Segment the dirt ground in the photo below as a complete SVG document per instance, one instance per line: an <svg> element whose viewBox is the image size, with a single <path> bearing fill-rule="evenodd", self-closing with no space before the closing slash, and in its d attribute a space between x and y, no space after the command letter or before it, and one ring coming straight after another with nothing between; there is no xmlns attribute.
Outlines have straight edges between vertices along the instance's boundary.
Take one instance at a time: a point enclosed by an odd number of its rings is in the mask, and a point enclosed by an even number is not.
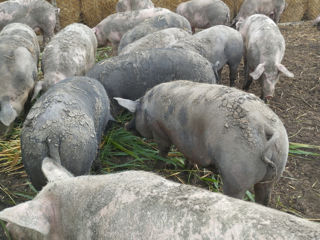
<svg viewBox="0 0 320 240"><path fill-rule="evenodd" d="M282 63L296 76L293 80L282 76L276 87L275 97L269 102L270 106L282 119L287 130L290 142L303 143L320 146L320 32L311 26L311 22L306 22L301 24L281 25L280 29L286 40L286 52L285 57ZM276 185L273 192L271 207L299 216L317 221L320 221L320 157L290 155L283 176ZM16 196L11 200L7 193L21 193L25 195L34 195L34 193L26 183L27 179L26 176L20 173L9 176L1 172L1 164L0 167L0 210L4 208L12 205L14 201L18 203L27 199ZM239 69L239 75L236 87L241 88L243 81L243 64ZM258 83L253 83L250 92L260 95L260 87ZM223 84L228 84L228 70L225 69L223 73ZM1 226L0 229L0 239L3 239L3 234Z"/></svg>

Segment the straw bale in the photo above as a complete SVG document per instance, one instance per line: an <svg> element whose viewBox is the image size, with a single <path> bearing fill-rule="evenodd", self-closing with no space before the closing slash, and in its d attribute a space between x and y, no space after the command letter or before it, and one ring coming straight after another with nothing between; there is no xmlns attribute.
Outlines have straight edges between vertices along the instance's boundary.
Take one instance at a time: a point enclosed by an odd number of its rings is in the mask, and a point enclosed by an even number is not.
<svg viewBox="0 0 320 240"><path fill-rule="evenodd" d="M116 12L116 5L118 1L119 0L81 0L81 6L83 21L86 24L91 27L93 27L96 25L105 18L110 15Z"/></svg>
<svg viewBox="0 0 320 240"><path fill-rule="evenodd" d="M320 15L320 0L308 0L306 15L307 19L309 20L313 20Z"/></svg>
<svg viewBox="0 0 320 240"><path fill-rule="evenodd" d="M176 9L179 4L183 2L186 2L186 0L152 0L153 4L154 2L155 7L160 7L170 9L172 11L176 12Z"/></svg>
<svg viewBox="0 0 320 240"><path fill-rule="evenodd" d="M282 15L281 14L280 22L294 22L302 20L303 17L307 7L307 0L286 0L287 5L288 4Z"/></svg>
<svg viewBox="0 0 320 240"><path fill-rule="evenodd" d="M56 0L57 7L60 9L59 20L60 18L60 24L61 28L62 28L72 23L76 22L80 22L81 18L80 19L81 13L81 9L80 0L67 0L69 1L63 0ZM47 1L51 3L51 1L49 0Z"/></svg>

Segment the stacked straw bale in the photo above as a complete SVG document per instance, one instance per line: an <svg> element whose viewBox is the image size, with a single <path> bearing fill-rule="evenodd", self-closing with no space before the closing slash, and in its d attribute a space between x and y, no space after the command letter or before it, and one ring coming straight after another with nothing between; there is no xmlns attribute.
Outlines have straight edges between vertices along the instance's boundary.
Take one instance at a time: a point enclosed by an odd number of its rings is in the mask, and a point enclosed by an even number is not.
<svg viewBox="0 0 320 240"><path fill-rule="evenodd" d="M155 7L158 7L167 8L174 12L176 12L176 9L179 4L183 2L185 2L188 0L152 0L153 4L154 2Z"/></svg>
<svg viewBox="0 0 320 240"><path fill-rule="evenodd" d="M280 22L292 22L301 21L304 16L305 11L306 13L307 7L307 1L309 0L286 0L287 6L282 15L281 14Z"/></svg>
<svg viewBox="0 0 320 240"><path fill-rule="evenodd" d="M82 22L91 27L93 27L106 17L115 12L116 4L119 0L56 0L57 5L60 9L60 25L62 27L75 22ZM286 0L288 5L281 17L281 22L288 22L304 20L314 20L320 13L320 0ZM156 7L162 7L167 8L175 12L177 5L188 0L153 0ZM223 0L230 8L231 19L235 17L239 10L241 5L244 0ZM52 0L47 0L50 4ZM0 0L0 2L4 2L4 0Z"/></svg>
<svg viewBox="0 0 320 240"><path fill-rule="evenodd" d="M308 20L312 20L316 18L316 17L320 15L320 0L307 0L307 6L306 17Z"/></svg>
<svg viewBox="0 0 320 240"><path fill-rule="evenodd" d="M119 0L81 0L82 19L84 23L86 23L88 26L93 27L96 25L105 18L110 15L116 12L116 5L118 1Z"/></svg>
<svg viewBox="0 0 320 240"><path fill-rule="evenodd" d="M80 22L81 18L81 7L80 0L67 0L69 1L63 0L56 0L57 7L60 8L60 12L59 16L60 20L60 27L62 28L72 23L76 22ZM51 1L49 0L47 1L51 3Z"/></svg>

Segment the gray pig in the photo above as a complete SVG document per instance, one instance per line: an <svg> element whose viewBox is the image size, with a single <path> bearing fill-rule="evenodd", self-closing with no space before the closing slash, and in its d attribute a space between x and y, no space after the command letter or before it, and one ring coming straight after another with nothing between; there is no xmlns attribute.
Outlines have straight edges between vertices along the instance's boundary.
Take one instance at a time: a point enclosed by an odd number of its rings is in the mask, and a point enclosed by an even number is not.
<svg viewBox="0 0 320 240"><path fill-rule="evenodd" d="M44 80L37 83L35 89L33 98L36 97L41 90L46 91L49 87L62 80L68 77L84 75L95 63L95 59L97 47L97 41L94 32L90 28L83 24L79 23L74 23L67 26L55 35L45 48L42 55L41 66L44 76Z"/></svg>
<svg viewBox="0 0 320 240"><path fill-rule="evenodd" d="M176 81L168 83L163 83L151 89L141 99L134 101L115 97L119 104L135 114L133 120L127 124L127 129L136 131L145 138L153 138L158 145L161 156L165 157L173 143L181 151L189 162L204 167L214 166L219 170L223 181L223 192L231 197L242 198L247 190L254 185L256 202L266 205L268 204L273 184L281 176L287 160L289 144L286 130L281 121L275 113L257 97L237 89L220 85L199 83L188 81Z"/></svg>
<svg viewBox="0 0 320 240"><path fill-rule="evenodd" d="M240 33L242 34L244 41L244 66L245 82L243 86L243 90L248 90L252 82L252 79L260 81L262 88L261 99L267 100L273 97L276 83L279 81L280 72L288 77L293 78L294 74L287 70L285 66L281 64L285 51L285 41L277 25L270 18L265 15L259 14L255 14L247 18L240 26ZM254 71L250 73L250 75L248 71Z"/></svg>
<svg viewBox="0 0 320 240"><path fill-rule="evenodd" d="M121 12L137 10L143 9L154 8L154 5L151 0L119 0L116 6L116 10L117 12Z"/></svg>
<svg viewBox="0 0 320 240"><path fill-rule="evenodd" d="M241 6L239 12L232 22L232 26L236 26L237 21L242 21L244 20L248 17L254 14L262 14L266 15L272 19L275 23L278 23L281 15L284 10L286 5L285 0L244 0L244 1Z"/></svg>
<svg viewBox="0 0 320 240"><path fill-rule="evenodd" d="M168 28L152 33L151 33L141 38L130 44L129 44L118 52L119 55L124 55L132 52L136 52L145 50L153 48L165 48L167 47L174 42L178 40L186 38L190 36L191 35L187 32L179 28Z"/></svg>
<svg viewBox="0 0 320 240"><path fill-rule="evenodd" d="M92 162L95 160L102 135L108 121L112 119L109 109L109 99L102 85L97 80L86 77L72 77L64 80L54 85L43 95L36 102L31 109L24 123L21 135L21 142L22 160L27 173L33 185L38 189L45 185L46 181L41 171L41 163L45 157L51 157L56 162L60 163L75 175L81 175L89 173Z"/></svg>
<svg viewBox="0 0 320 240"><path fill-rule="evenodd" d="M153 173L140 171L129 171L104 175L74 177L67 171L49 158L43 161L42 170L50 182L34 199L4 210L0 212L0 219L8 222L7 228L13 239L27 239L32 240L43 239L52 240L56 239L63 240L73 239L82 240L94 239L98 240L107 239L163 240L208 239L235 239L240 240L257 239L272 240L276 239L313 240L320 238L320 225L282 212L253 203L231 198L219 193L215 193L199 188L170 181Z"/></svg>
<svg viewBox="0 0 320 240"><path fill-rule="evenodd" d="M117 13L110 15L99 23L99 24L92 29L95 33L98 41L98 47L101 47L107 45L108 41L112 43L115 48L117 48L120 41L122 37L126 32L145 20L145 19L156 16L163 15L170 12L170 10L163 8L149 8L151 9L146 9L124 12Z"/></svg>
<svg viewBox="0 0 320 240"><path fill-rule="evenodd" d="M44 40L45 44L49 42L51 38L54 34L54 29L59 26L56 26L58 13L59 9L56 8L46 1L44 0L12 0L0 3L0 30L5 26L10 23L16 22L25 24L29 26L34 30L39 29L43 32Z"/></svg>
<svg viewBox="0 0 320 240"><path fill-rule="evenodd" d="M208 28L215 25L225 25L229 24L230 18L230 10L228 6L224 2L220 0L190 0L192 1L183 2L178 5L176 12L181 15L188 19L191 25L193 33L195 32L195 28Z"/></svg>
<svg viewBox="0 0 320 240"><path fill-rule="evenodd" d="M124 47L133 42L151 33L168 28L174 27L183 29L191 34L191 28L190 24L186 18L178 14L171 12L168 13L160 16L157 16L150 18L139 24L135 27L125 33L121 39L118 50L118 52L122 50Z"/></svg>
<svg viewBox="0 0 320 240"><path fill-rule="evenodd" d="M218 72L219 76L218 83L221 78L221 73L224 65L228 63L230 71L230 86L233 86L237 76L237 70L241 60L243 52L243 42L241 34L237 31L227 26L222 25L218 25L205 30L199 32L193 35L173 43L170 47L175 48L179 48L186 49L194 51L198 53L209 60L215 67Z"/></svg>
<svg viewBox="0 0 320 240"><path fill-rule="evenodd" d="M110 98L117 97L127 98L133 100L134 100L143 96L147 90L158 84L183 78L193 80L197 82L216 83L216 76L212 68L212 64L200 55L194 52L177 49L151 49L140 52L136 52L111 58L98 63L87 73L87 76L99 80L104 86Z"/></svg>
<svg viewBox="0 0 320 240"><path fill-rule="evenodd" d="M37 68L40 51L36 35L30 27L24 24L18 23L13 23L6 26L0 33L0 76L1 74L0 83L0 138L7 134L10 130L16 117L20 115L28 98L34 87L35 82L37 79Z"/></svg>
<svg viewBox="0 0 320 240"><path fill-rule="evenodd" d="M320 29L320 15L313 21L313 25L318 27L317 28L319 31Z"/></svg>

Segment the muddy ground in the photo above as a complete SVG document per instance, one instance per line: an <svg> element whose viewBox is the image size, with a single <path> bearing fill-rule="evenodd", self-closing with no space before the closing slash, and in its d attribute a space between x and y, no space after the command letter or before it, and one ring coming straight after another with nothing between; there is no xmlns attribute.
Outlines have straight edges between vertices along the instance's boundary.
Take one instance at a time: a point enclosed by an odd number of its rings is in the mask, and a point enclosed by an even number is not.
<svg viewBox="0 0 320 240"><path fill-rule="evenodd" d="M295 74L295 79L290 79L282 76L276 88L275 97L269 102L270 106L282 119L287 130L290 142L310 144L320 146L320 32L313 27L309 21L301 24L281 25L280 28L286 40L286 54L282 63L291 71ZM316 157L299 155L290 155L283 176L276 185L273 192L271 207L299 216L317 221L320 221L320 156ZM16 195L10 200L10 193L18 193L26 195L32 195L34 194L26 182L27 180L26 175L19 172L9 176L4 173L0 173L0 210L6 207L11 206L14 202L18 203L27 199ZM239 69L239 76L235 86L241 88L243 81L243 64ZM258 83L253 83L250 92L260 95L260 87ZM223 70L223 84L228 84L228 69ZM3 234L0 226L0 239L3 239Z"/></svg>

